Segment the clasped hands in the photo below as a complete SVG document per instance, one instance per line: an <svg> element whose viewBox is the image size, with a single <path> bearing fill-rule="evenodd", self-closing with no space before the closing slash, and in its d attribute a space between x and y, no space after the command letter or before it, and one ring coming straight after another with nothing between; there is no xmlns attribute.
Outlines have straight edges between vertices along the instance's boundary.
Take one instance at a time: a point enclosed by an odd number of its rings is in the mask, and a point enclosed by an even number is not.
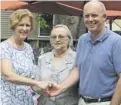
<svg viewBox="0 0 121 105"><path fill-rule="evenodd" d="M41 91L42 91L41 93L42 93L43 95L45 95L45 96L56 96L56 95L59 95L62 92L63 89L62 88L59 84L56 83L54 83L50 81L41 81L41 84L39 84L39 87L41 87ZM40 85L41 85L41 86Z"/></svg>

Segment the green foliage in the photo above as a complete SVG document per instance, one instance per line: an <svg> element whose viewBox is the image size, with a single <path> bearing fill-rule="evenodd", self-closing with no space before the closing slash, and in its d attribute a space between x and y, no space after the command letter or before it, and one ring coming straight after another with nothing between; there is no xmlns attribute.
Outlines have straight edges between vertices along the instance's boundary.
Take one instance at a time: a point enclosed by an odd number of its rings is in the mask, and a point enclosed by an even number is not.
<svg viewBox="0 0 121 105"><path fill-rule="evenodd" d="M39 23L40 28L48 28L49 26L46 21L41 15L37 15L36 18L38 25Z"/></svg>

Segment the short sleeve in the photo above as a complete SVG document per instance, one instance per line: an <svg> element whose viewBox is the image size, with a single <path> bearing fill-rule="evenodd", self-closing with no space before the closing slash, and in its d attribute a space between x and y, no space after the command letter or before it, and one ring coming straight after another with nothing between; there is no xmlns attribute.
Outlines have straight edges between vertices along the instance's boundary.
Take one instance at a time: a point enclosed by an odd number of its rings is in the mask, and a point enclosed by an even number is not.
<svg viewBox="0 0 121 105"><path fill-rule="evenodd" d="M117 74L121 73L121 39L117 41L114 45L112 51L113 53L112 54L114 67L116 71Z"/></svg>
<svg viewBox="0 0 121 105"><path fill-rule="evenodd" d="M38 63L37 68L36 79L39 80L40 80L41 68L43 55L42 55L38 57Z"/></svg>
<svg viewBox="0 0 121 105"><path fill-rule="evenodd" d="M0 59L10 59L11 57L11 50L9 46L4 42L0 43Z"/></svg>
<svg viewBox="0 0 121 105"><path fill-rule="evenodd" d="M78 41L76 50L77 54L76 52L75 63L75 67L79 68L79 64L80 54L80 45L81 37Z"/></svg>
<svg viewBox="0 0 121 105"><path fill-rule="evenodd" d="M80 64L81 55L80 57L80 54L82 53L80 53L83 49L84 48L84 44L89 33L88 33L81 35L78 41L76 50L77 54L76 54L75 67L79 68Z"/></svg>
<svg viewBox="0 0 121 105"><path fill-rule="evenodd" d="M41 68L41 63L42 55L38 57L38 68Z"/></svg>

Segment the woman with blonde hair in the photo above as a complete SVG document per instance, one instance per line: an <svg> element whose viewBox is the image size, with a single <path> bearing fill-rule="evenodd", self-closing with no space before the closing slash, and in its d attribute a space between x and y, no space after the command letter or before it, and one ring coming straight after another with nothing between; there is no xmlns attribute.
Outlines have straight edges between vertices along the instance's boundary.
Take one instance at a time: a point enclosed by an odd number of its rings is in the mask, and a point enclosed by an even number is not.
<svg viewBox="0 0 121 105"><path fill-rule="evenodd" d="M40 89L46 89L48 86L49 82L47 81L40 81L34 80L34 74L32 70L33 68L33 62L34 58L32 49L30 45L24 41L29 35L33 29L34 20L32 14L29 10L25 9L20 9L16 11L12 13L12 14L10 17L10 27L13 32L13 35L8 39L0 43L0 51L1 69L1 105L33 105L32 93L33 89L32 91L31 87L37 87Z"/></svg>
<svg viewBox="0 0 121 105"><path fill-rule="evenodd" d="M52 51L44 54L40 56L39 55L38 64L38 68L39 72L38 73L38 77L36 77L40 80L48 80L52 82L52 83L56 83L58 84L60 83L68 76L72 69L74 65L75 59L74 61L76 53L70 48L73 44L73 39L71 35L71 33L67 26L62 24L60 24L55 26L54 26L51 32L50 38L50 42L53 49ZM77 105L78 103L78 89L77 85L74 86L64 91L63 92L63 93L55 97L51 97L45 96L44 95L40 93L41 95L39 99L39 105Z"/></svg>

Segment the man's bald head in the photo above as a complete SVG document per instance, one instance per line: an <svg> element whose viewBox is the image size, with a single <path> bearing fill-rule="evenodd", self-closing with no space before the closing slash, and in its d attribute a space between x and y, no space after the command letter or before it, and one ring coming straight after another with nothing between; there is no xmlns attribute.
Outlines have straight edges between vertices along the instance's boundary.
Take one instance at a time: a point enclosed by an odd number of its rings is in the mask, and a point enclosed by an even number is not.
<svg viewBox="0 0 121 105"><path fill-rule="evenodd" d="M85 9L92 7L98 7L98 8L100 11L101 12L105 14L106 13L106 9L103 3L99 1L95 0L93 0L91 1L86 3L83 9L85 12Z"/></svg>
<svg viewBox="0 0 121 105"><path fill-rule="evenodd" d="M101 33L105 27L105 22L107 18L106 14L106 10L104 4L102 2L98 1L91 1L87 3L86 3L84 7L84 11L83 9L84 13L83 14L84 22L88 30L94 34L95 33Z"/></svg>

